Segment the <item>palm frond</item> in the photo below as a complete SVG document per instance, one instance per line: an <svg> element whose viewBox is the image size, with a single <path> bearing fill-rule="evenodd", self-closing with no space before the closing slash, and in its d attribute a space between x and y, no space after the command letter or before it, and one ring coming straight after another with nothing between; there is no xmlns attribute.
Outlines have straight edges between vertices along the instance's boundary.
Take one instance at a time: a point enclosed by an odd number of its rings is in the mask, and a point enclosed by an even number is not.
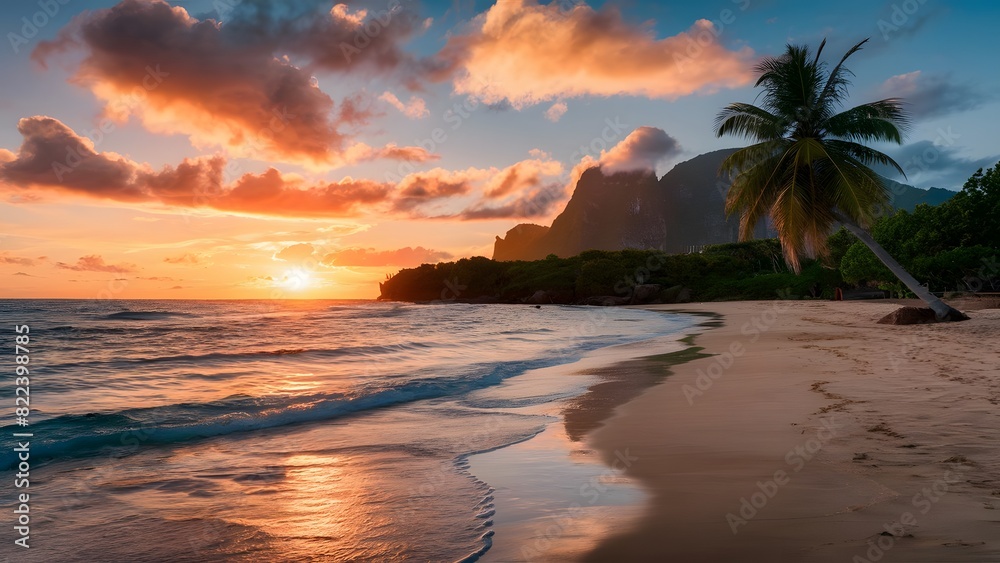
<svg viewBox="0 0 1000 563"><path fill-rule="evenodd" d="M860 105L837 114L827 119L823 125L828 134L837 137L854 141L902 143L903 135L910 125L910 121L903 108L902 100L895 98L889 98Z"/></svg>
<svg viewBox="0 0 1000 563"><path fill-rule="evenodd" d="M763 109L751 104L741 103L734 103L721 110L716 119L716 136L733 135L740 136L750 139L760 141L783 137L786 126L780 118Z"/></svg>
<svg viewBox="0 0 1000 563"><path fill-rule="evenodd" d="M826 146L849 155L857 160L866 166L881 165L893 168L906 179L906 174L899 164L891 157L880 151L855 142L832 139L825 141Z"/></svg>
<svg viewBox="0 0 1000 563"><path fill-rule="evenodd" d="M824 146L827 156L819 170L828 188L833 206L861 226L868 226L874 218L874 212L888 203L888 191L881 177L858 159L852 156L850 146L829 143Z"/></svg>
<svg viewBox="0 0 1000 563"><path fill-rule="evenodd" d="M806 47L789 45L781 56L763 58L754 69L760 74L755 86L762 89L756 104L735 103L725 107L715 119L716 134L741 136L755 142L733 153L720 165L720 172L734 177L725 204L727 215L740 214L740 239L752 238L754 227L767 215L777 229L787 263L798 272L803 258L827 255L827 237L839 213L861 227L871 224L876 212L888 202L888 193L882 178L870 168L874 165L889 166L902 173L901 167L889 156L862 143L877 141L901 143L909 122L901 100L891 98L862 105L837 113L846 97L853 74L844 63L865 45L867 39L851 47L831 70L821 59L826 43L825 39L814 54Z"/></svg>
<svg viewBox="0 0 1000 563"><path fill-rule="evenodd" d="M766 160L784 151L792 142L783 138L779 138L761 142L738 150L723 160L720 166L720 174L734 176L761 163Z"/></svg>
<svg viewBox="0 0 1000 563"><path fill-rule="evenodd" d="M862 49L864 44L868 42L870 38L866 38L858 43L848 50L839 62L830 72L825 85L820 96L820 103L824 105L831 104L836 104L842 101L847 95L847 88L850 84L849 76L853 76L853 72L844 67L846 60L855 53Z"/></svg>

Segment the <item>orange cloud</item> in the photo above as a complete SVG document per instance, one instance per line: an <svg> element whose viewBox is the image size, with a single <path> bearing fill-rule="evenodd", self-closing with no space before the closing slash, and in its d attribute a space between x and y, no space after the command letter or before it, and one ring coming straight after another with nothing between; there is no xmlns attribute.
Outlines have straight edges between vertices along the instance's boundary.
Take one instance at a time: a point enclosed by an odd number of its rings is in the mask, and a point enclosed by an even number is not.
<svg viewBox="0 0 1000 563"><path fill-rule="evenodd" d="M201 255L188 253L174 257L168 257L164 258L164 263L177 264L184 264L195 265L204 263L204 259Z"/></svg>
<svg viewBox="0 0 1000 563"><path fill-rule="evenodd" d="M562 164L557 161L546 159L532 159L519 162L504 169L494 176L487 184L485 190L485 196L490 199L496 199L537 187L543 183L543 177L560 176L564 170Z"/></svg>
<svg viewBox="0 0 1000 563"><path fill-rule="evenodd" d="M389 91L385 91L379 98L391 105L406 116L412 119L420 119L428 116L429 112L423 99L417 96L411 96L407 103L403 103L399 98Z"/></svg>
<svg viewBox="0 0 1000 563"><path fill-rule="evenodd" d="M437 201L451 198L468 194L472 191L474 182L483 180L489 176L490 171L473 168L457 171L451 171L440 168L435 168L425 172L418 172L407 175L398 183L395 204L395 209L399 211L411 211L420 206Z"/></svg>
<svg viewBox="0 0 1000 563"><path fill-rule="evenodd" d="M223 194L209 200L210 206L220 210L308 217L327 216L350 216L359 213L363 207L380 203L388 199L392 190L391 185L368 180L345 179L341 181L309 186L304 180L284 177L277 169L271 168L259 175L246 174L237 181L234 186Z"/></svg>
<svg viewBox="0 0 1000 563"><path fill-rule="evenodd" d="M11 264L23 266L33 266L36 261L30 258L14 256L6 251L0 252L0 263L5 264Z"/></svg>
<svg viewBox="0 0 1000 563"><path fill-rule="evenodd" d="M78 271L107 272L123 274L137 271L137 265L124 263L122 264L107 264L101 256L97 255L88 255L79 258L75 264L69 264L62 262L57 262L56 267L63 269Z"/></svg>
<svg viewBox="0 0 1000 563"><path fill-rule="evenodd" d="M546 119L552 122L558 122L567 111L568 107L566 103L562 101L559 101L552 105L544 114Z"/></svg>
<svg viewBox="0 0 1000 563"><path fill-rule="evenodd" d="M228 185L223 182L226 161L221 155L186 159L176 166L166 166L158 170L110 152L95 152L93 144L53 117L37 116L20 120L18 128L25 139L14 159L0 164L0 187L21 196L36 188L129 203L157 203L182 208L207 208L223 211L276 216L309 217L355 216L364 212L395 213L401 216L474 219L540 217L563 195L563 166L542 151L530 151L533 158L502 168L451 170L439 168L412 173L393 183L347 177L337 182L310 182L297 175L284 174L272 167L259 174L247 173Z"/></svg>
<svg viewBox="0 0 1000 563"><path fill-rule="evenodd" d="M240 41L214 20L197 20L181 7L172 7L161 0L124 0L113 8L84 13L61 31L55 40L40 43L31 56L44 66L53 54L81 47L86 54L71 81L90 89L105 105L106 118L121 122L135 115L150 131L166 134L185 134L198 147L223 147L236 156L292 162L323 169L384 156L380 151L356 142L340 130L343 125L361 123L368 117L352 96L337 113L333 99L313 84L310 73L275 55L276 43ZM427 160L427 153L395 151L391 157ZM358 22L345 21L342 14L330 13L329 18L341 27L356 28Z"/></svg>
<svg viewBox="0 0 1000 563"><path fill-rule="evenodd" d="M455 218L469 220L540 217L548 214L554 204L563 199L565 194L564 169L562 164L540 151L534 149L531 153L534 158L518 162L503 169L492 167L488 169L471 168L459 171L450 171L439 168L408 175L398 184L395 202L395 210L409 212L412 217L427 217L441 219ZM457 196L477 196L465 209L455 210L429 206Z"/></svg>
<svg viewBox="0 0 1000 563"><path fill-rule="evenodd" d="M431 250L419 246L415 248L407 247L395 250L386 250L380 251L370 248L351 248L334 251L326 255L322 261L325 265L336 266L371 267L380 267L389 266L408 267L417 266L424 263L435 263L450 259L452 255L446 252Z"/></svg>
<svg viewBox="0 0 1000 563"><path fill-rule="evenodd" d="M315 247L307 243L299 243L284 248L275 254L273 258L277 260L297 262L306 260L312 257L315 251Z"/></svg>
<svg viewBox="0 0 1000 563"><path fill-rule="evenodd" d="M591 95L598 96L630 95L671 99L699 92L711 92L720 88L744 86L752 81L752 50L747 47L737 51L728 50L718 40L717 31L709 20L698 20L688 31L658 40L648 28L627 23L618 11L609 7L598 11L581 3L566 11L558 1L541 6L534 0L510 0L497 3L474 20L474 28L466 34L453 37L439 55L455 73L453 86L456 93L471 95L488 104L508 102L518 109L549 100Z"/></svg>
<svg viewBox="0 0 1000 563"><path fill-rule="evenodd" d="M379 202L389 197L393 186L366 180L353 180L309 185L302 179L284 176L273 167L260 174L244 174L228 187L223 185L224 159L218 156L186 159L176 167L165 167L159 172L114 153L97 153L91 143L54 118L37 116L20 120L18 127L25 139L14 160L0 164L0 181L19 190L39 187L124 202L155 202L182 207L207 207L219 210L275 215L310 216L350 215L355 213L360 205Z"/></svg>

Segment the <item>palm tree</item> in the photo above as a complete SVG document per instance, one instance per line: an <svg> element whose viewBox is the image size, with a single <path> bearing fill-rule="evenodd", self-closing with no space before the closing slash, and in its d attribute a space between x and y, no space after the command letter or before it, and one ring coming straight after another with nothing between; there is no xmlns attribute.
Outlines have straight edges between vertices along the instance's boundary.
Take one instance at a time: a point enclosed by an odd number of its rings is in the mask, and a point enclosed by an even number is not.
<svg viewBox="0 0 1000 563"><path fill-rule="evenodd" d="M819 58L827 41L823 41L813 57L807 47L788 45L783 56L764 58L754 69L760 76L754 87L763 87L762 106L736 102L723 109L716 118L717 136L730 134L744 137L754 143L733 153L722 164L720 171L733 179L726 201L727 214L740 213L740 240L751 240L755 225L768 215L777 231L786 260L797 274L801 268L800 257L816 258L828 256L827 239L833 225L839 222L860 239L908 288L934 310L939 319L956 320L966 317L934 296L899 265L867 232L877 213L889 204L889 192L881 177L869 167L874 164L890 166L906 177L900 166L887 155L861 143L876 141L902 143L902 133L909 123L900 99L891 98L865 104L838 113L844 102L852 73L843 65L848 58L862 48L867 39L853 46L832 70Z"/></svg>

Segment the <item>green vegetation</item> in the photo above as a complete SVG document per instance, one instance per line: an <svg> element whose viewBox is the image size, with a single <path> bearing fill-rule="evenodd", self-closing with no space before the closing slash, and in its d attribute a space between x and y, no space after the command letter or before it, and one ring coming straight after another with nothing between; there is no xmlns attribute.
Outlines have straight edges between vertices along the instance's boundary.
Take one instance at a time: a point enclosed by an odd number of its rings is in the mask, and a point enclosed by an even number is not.
<svg viewBox="0 0 1000 563"><path fill-rule="evenodd" d="M740 238L747 241L762 218L768 217L777 231L788 264L798 273L802 258L829 257L828 236L833 225L839 222L869 247L885 268L932 308L940 319L959 320L968 318L925 290L890 252L886 252L867 231L879 210L887 207L890 193L885 183L871 167L876 164L892 167L902 174L903 170L891 157L865 144L876 142L902 143L902 131L910 124L901 99L887 98L840 111L847 99L851 73L843 64L863 47L867 39L850 48L832 69L820 59L826 42L822 42L814 55L807 46L787 45L785 53L778 57L765 57L754 67L759 77L755 86L762 88L760 106L736 102L724 108L716 119L716 135L737 135L753 143L727 157L720 170L733 178L726 200L726 213L740 215Z"/></svg>
<svg viewBox="0 0 1000 563"><path fill-rule="evenodd" d="M553 302L568 303L581 302L589 297L610 296L629 298L637 284L657 284L662 290L652 299L664 302L700 300L773 299L780 295L797 296L832 296L833 289L840 280L837 272L814 261L809 263L798 276L781 259L780 243L775 239L706 247L702 253L670 255L654 250L588 251L570 258L549 257L538 261L497 262L479 257L402 270L382 284L382 298L387 299L418 301L440 300L522 302L540 290L548 292Z"/></svg>
<svg viewBox="0 0 1000 563"><path fill-rule="evenodd" d="M901 211L877 220L871 230L872 237L918 279L930 284L931 291L1000 291L1000 164L984 172L980 170L967 181L961 191L948 201L938 206L919 205L913 212ZM845 281L855 285L867 285L901 294L905 293L905 288L865 245L855 241L835 263L839 268ZM834 237L846 238L845 234L837 233Z"/></svg>
<svg viewBox="0 0 1000 563"><path fill-rule="evenodd" d="M832 298L835 289L878 288L907 296L906 289L858 238L841 228L825 240L830 255L821 260L805 259L797 275L784 260L781 243L774 239L708 246L701 253L672 255L653 250L588 251L567 259L552 255L537 261L497 262L481 257L402 270L382 284L382 298L409 301L470 301L523 302L539 291L547 291L546 302L578 303L597 296L631 297L637 284L657 284L661 290L649 299L663 302L795 298ZM920 204L914 212L900 211L875 221L871 230L873 237L921 280L930 283L932 291L1000 291L1000 165L984 172L979 170L951 200L935 207Z"/></svg>

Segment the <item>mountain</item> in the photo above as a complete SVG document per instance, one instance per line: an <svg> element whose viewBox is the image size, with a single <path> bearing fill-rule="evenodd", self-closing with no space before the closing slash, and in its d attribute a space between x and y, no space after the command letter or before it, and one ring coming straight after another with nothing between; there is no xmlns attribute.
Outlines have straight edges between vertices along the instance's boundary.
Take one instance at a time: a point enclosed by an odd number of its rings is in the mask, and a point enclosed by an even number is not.
<svg viewBox="0 0 1000 563"><path fill-rule="evenodd" d="M886 182L891 192L891 204L896 209L904 209L912 212L918 204L927 204L933 206L943 203L952 197L956 192L949 190L940 188L932 187L926 190L914 187L891 180L885 179Z"/></svg>
<svg viewBox="0 0 1000 563"><path fill-rule="evenodd" d="M493 259L498 261L537 260L552 254L568 258L588 249L607 250L658 248L668 253L692 252L708 244L736 242L738 237L738 217L727 218L724 211L725 194L730 184L717 177L721 162L737 149L725 149L704 154L678 164L658 180L653 172L631 172L606 175L597 167L589 169L581 175L570 201L549 228L533 224L520 224L508 231L503 238L496 237ZM948 199L954 192L936 188L924 190L888 180L891 191L893 207L911 210L919 203L938 204ZM756 228L756 238L772 237L776 234L763 223Z"/></svg>

